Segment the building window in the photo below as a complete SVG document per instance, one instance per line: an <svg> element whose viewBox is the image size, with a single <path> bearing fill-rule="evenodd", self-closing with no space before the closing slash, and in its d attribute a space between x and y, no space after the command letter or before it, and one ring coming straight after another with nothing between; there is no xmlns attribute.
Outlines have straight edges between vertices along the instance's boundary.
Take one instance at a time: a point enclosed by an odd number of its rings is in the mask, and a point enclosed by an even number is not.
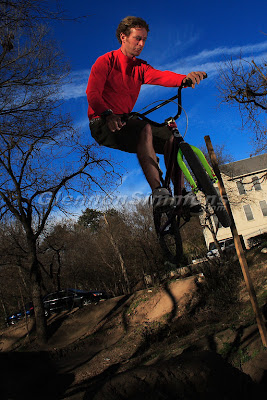
<svg viewBox="0 0 267 400"><path fill-rule="evenodd" d="M244 185L241 181L238 181L236 182L239 193L241 195L246 193Z"/></svg>
<svg viewBox="0 0 267 400"><path fill-rule="evenodd" d="M263 200L259 202L263 215L263 216L267 216L267 204L265 200Z"/></svg>
<svg viewBox="0 0 267 400"><path fill-rule="evenodd" d="M261 186L259 180L260 179L256 176L252 178L252 179L254 190L261 190Z"/></svg>
<svg viewBox="0 0 267 400"><path fill-rule="evenodd" d="M252 211L250 205L246 205L244 206L243 207L244 211L246 215L247 220L250 221L254 219Z"/></svg>

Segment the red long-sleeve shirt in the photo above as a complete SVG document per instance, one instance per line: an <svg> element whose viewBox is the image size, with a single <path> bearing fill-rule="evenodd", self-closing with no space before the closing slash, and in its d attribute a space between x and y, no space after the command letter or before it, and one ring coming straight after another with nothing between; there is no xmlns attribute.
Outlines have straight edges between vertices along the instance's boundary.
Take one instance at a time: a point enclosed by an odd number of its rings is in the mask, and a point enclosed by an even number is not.
<svg viewBox="0 0 267 400"><path fill-rule="evenodd" d="M146 61L136 58L130 58L124 55L120 49L105 54L97 59L91 70L86 91L88 101L89 105L88 110L88 114L89 120L100 116L105 110L110 109L116 114L122 114L131 112L137 100L142 84L147 84L158 85L168 87L177 87L181 85L182 81L186 76L167 71L160 71L150 66Z"/></svg>

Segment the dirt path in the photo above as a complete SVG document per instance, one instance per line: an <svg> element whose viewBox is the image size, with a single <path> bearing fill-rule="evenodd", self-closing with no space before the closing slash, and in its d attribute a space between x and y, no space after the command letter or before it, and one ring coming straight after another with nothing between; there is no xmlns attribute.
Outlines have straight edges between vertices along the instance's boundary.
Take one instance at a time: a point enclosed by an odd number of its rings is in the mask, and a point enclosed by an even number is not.
<svg viewBox="0 0 267 400"><path fill-rule="evenodd" d="M0 334L0 352L5 352L9 351L13 349L18 345L21 340L28 341L28 333L31 332L34 327L34 320L29 318L27 326L24 319L16 324L12 325L8 328L1 331Z"/></svg>

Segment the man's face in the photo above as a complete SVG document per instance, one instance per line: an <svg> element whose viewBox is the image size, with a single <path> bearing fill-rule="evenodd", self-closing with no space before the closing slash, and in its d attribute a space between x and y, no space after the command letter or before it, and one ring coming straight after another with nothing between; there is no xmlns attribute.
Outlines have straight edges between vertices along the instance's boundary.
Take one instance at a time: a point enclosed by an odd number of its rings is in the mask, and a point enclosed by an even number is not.
<svg viewBox="0 0 267 400"><path fill-rule="evenodd" d="M136 27L138 28L131 28L131 31L129 36L124 35L126 34L121 33L121 38L122 44L121 49L123 53L124 54L129 57L135 57L139 56L145 44L145 42L147 38L147 30L144 28L140 28Z"/></svg>

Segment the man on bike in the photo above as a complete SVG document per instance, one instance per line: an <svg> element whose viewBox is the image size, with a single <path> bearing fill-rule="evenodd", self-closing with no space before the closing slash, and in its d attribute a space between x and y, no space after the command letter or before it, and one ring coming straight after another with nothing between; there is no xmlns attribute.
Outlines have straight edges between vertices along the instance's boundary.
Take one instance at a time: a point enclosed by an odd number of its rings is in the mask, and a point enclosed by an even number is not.
<svg viewBox="0 0 267 400"><path fill-rule="evenodd" d="M106 53L97 59L92 67L86 91L89 105L88 112L91 133L93 137L99 144L131 153L136 153L140 164L152 191L153 207L158 208L173 205L174 200L170 195L167 189L161 187L156 153L167 155L172 139L171 131L166 127L157 128L139 119L131 119L125 124L121 119L122 114L131 112L136 102L142 84L149 84L170 87L178 87L189 78L193 81L192 88L206 76L204 72L192 72L186 75L182 75L169 71L156 70L145 61L138 58L144 47L150 27L142 18L129 16L123 19L118 26L116 35L121 45L120 49ZM197 214L202 210L193 193L183 190L184 200L189 206L192 214Z"/></svg>

